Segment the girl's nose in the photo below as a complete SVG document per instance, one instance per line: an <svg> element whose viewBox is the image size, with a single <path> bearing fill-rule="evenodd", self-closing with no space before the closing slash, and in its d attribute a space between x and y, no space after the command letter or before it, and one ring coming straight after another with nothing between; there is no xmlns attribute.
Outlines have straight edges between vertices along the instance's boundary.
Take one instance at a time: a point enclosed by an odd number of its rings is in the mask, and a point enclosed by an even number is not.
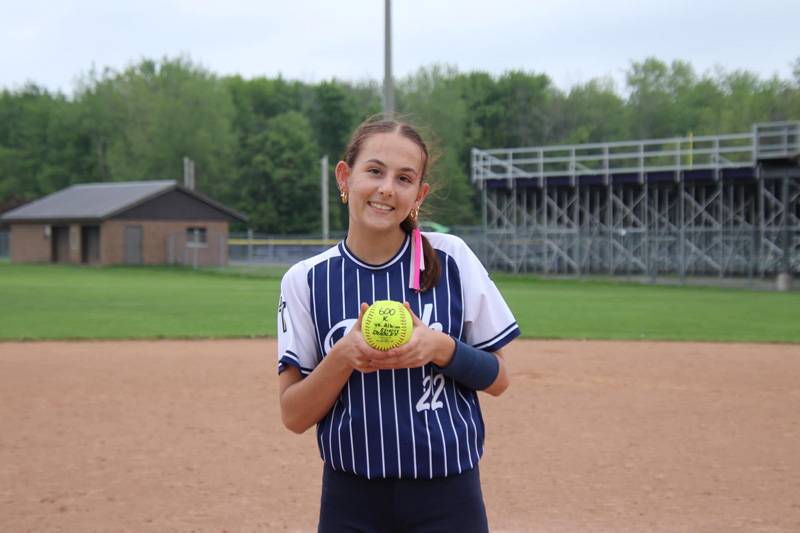
<svg viewBox="0 0 800 533"><path fill-rule="evenodd" d="M393 181L392 177L387 175L381 182L379 188L379 194L386 196L393 196Z"/></svg>

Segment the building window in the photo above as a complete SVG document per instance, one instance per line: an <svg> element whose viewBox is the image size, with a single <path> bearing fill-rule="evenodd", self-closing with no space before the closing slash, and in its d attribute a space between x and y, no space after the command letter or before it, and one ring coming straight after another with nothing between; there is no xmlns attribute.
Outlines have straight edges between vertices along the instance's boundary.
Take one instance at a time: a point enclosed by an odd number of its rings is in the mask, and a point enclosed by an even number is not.
<svg viewBox="0 0 800 533"><path fill-rule="evenodd" d="M186 231L187 245L192 246L196 246L201 247L207 245L207 229L204 227L189 227Z"/></svg>

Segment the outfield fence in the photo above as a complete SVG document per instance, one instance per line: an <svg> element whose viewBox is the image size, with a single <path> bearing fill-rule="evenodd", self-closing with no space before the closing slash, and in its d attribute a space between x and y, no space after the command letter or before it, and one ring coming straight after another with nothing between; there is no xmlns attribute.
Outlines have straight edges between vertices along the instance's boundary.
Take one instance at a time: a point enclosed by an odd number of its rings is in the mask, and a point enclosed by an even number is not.
<svg viewBox="0 0 800 533"><path fill-rule="evenodd" d="M274 235L249 232L245 233L230 233L228 243L228 260L231 265L243 264L258 265L291 265L301 260L322 252L335 245L343 238L345 234L336 234L328 239L323 239L318 235Z"/></svg>
<svg viewBox="0 0 800 533"><path fill-rule="evenodd" d="M277 235L253 233L231 233L228 242L228 258L231 265L247 264L252 265L279 265L288 266L302 260L323 252L340 242L345 236L345 232L335 233L328 239L323 239L318 235ZM479 257L486 253L487 247L483 230L480 226L455 226L451 232L463 238Z"/></svg>
<svg viewBox="0 0 800 533"><path fill-rule="evenodd" d="M611 236L595 230L594 232L563 232L559 235L550 235L550 239L559 239L562 247L575 250L582 258L582 264L589 267L576 271L570 269L568 258L551 258L552 264L561 268L550 268L546 275L552 277L588 277L600 279L624 277L628 281L650 284L671 284L768 289L775 288L775 272L757 268L763 258L758 234L752 231L736 230L723 233L705 230L689 234L663 232L657 236L634 230ZM337 244L345 235L325 240L313 235L288 235L246 234L232 234L228 244L229 265L234 266L288 266L322 252ZM454 226L450 232L464 240L490 271L513 271L502 261L498 261L498 244L510 237L487 231L482 226ZM518 235L513 238L517 254L526 254L528 261L544 260L536 251L543 243L539 240ZM723 276L708 268L709 264L703 261L693 244L707 238L709 247L719 250L717 255L705 259L723 265ZM639 254L643 269L625 268L627 254ZM731 246L741 248L738 254L731 253ZM610 273L606 268L609 263L616 266ZM660 239L658 246L654 246L652 239ZM503 245L510 246L507 239ZM777 262L778 256L771 259Z"/></svg>
<svg viewBox="0 0 800 533"><path fill-rule="evenodd" d="M340 242L345 236L344 232L336 233L328 239L323 239L318 235L279 235L252 233L231 233L228 242L228 257L230 265L277 265L288 266L302 260L323 252ZM456 226L451 229L451 233L457 235L463 239L482 260L490 250L483 229L479 226Z"/></svg>

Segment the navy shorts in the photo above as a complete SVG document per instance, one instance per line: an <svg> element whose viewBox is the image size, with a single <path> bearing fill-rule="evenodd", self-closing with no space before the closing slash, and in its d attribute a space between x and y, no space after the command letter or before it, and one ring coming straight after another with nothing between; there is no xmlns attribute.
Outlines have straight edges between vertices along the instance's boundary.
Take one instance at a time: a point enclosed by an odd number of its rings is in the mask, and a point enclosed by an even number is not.
<svg viewBox="0 0 800 533"><path fill-rule="evenodd" d="M370 479L334 470L325 463L323 474L320 516L318 532L323 533L356 532L372 533L393 532L437 532L480 533L489 532L477 465L473 470L444 478L424 479Z"/></svg>

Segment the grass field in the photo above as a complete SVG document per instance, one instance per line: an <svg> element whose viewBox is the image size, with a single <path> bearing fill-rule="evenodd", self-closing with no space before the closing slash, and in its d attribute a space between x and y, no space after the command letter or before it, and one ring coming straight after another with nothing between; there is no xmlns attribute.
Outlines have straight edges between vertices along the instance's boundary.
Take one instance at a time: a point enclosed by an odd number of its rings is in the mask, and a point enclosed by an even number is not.
<svg viewBox="0 0 800 533"><path fill-rule="evenodd" d="M0 262L0 339L79 339L241 337L275 335L275 311L283 268L252 271L196 271L168 268L87 268L52 265L13 265ZM783 293L711 288L647 286L612 282L544 280L528 276L496 275L495 280L515 314L526 338L689 340L775 342L800 342L800 292Z"/></svg>

